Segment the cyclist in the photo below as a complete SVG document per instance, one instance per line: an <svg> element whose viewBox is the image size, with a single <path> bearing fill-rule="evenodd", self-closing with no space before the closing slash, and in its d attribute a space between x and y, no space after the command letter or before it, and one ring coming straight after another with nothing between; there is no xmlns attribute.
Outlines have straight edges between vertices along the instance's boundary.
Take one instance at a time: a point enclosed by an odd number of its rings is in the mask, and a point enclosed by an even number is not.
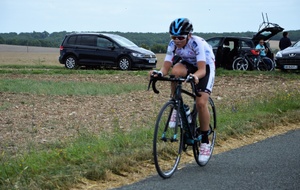
<svg viewBox="0 0 300 190"><path fill-rule="evenodd" d="M209 130L210 115L207 107L208 99L212 91L215 74L215 57L211 47L203 38L191 34L193 31L193 26L189 19L185 18L179 18L170 23L169 32L171 36L171 40L168 45L167 51L163 65L160 71L150 71L150 74L154 74L154 76L162 76L167 75L172 66L171 74L177 77L186 77L189 75L193 75L197 88L197 89L201 96L196 98L196 102L199 120L200 120L200 130L203 135L200 148L199 162L206 163L210 156L211 152L207 134ZM172 126L176 120L176 110L174 110L169 125ZM173 59L175 55L180 57L181 59L173 64ZM172 83L171 86L171 93L174 94L176 84Z"/></svg>

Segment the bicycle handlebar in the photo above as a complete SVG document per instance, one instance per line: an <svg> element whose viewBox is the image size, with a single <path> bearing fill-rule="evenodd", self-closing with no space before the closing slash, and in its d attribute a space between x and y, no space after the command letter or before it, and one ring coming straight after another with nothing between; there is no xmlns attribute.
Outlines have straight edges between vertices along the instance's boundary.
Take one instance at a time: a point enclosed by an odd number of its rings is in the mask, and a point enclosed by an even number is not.
<svg viewBox="0 0 300 190"><path fill-rule="evenodd" d="M191 83L192 88L193 92L196 96L200 97L202 95L196 90L196 86L194 81L194 77L190 75L189 74L187 78L179 77L176 78L174 75L170 75L169 77L163 77L159 76L155 77L152 75L151 76L148 85L148 90L150 89L151 83L152 85L152 90L157 94L159 94L159 90L157 90L156 86L156 82L159 81L165 81L178 82L183 83L181 82L186 82Z"/></svg>

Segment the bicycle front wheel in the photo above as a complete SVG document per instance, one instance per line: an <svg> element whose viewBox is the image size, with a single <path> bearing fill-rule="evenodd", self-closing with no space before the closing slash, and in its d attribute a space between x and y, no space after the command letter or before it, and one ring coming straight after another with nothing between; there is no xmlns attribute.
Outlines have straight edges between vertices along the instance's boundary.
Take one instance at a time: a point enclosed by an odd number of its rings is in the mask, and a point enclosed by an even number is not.
<svg viewBox="0 0 300 190"><path fill-rule="evenodd" d="M275 64L274 63L270 58L266 57L262 57L260 61L257 64L257 69L260 71L273 71L275 67Z"/></svg>
<svg viewBox="0 0 300 190"><path fill-rule="evenodd" d="M215 144L216 136L216 129L215 131L217 124L216 111L215 106L213 101L209 96L208 108L210 116L210 121L209 126L210 130L209 131L208 136L210 147L211 154L207 162L205 163L203 163L198 160L198 156L199 156L201 142L195 142L193 146L193 152L196 163L200 166L204 166L207 164L211 157L212 156ZM198 121L197 124L199 123Z"/></svg>
<svg viewBox="0 0 300 190"><path fill-rule="evenodd" d="M182 150L182 145L183 139L182 130L179 124L181 123L179 118L179 113L177 110L176 118L176 122L172 125L170 122L172 116L173 110L176 110L175 102L169 101L163 106L158 115L155 127L153 143L153 149L154 161L156 169L159 175L163 178L167 178L171 177L176 170L180 161Z"/></svg>

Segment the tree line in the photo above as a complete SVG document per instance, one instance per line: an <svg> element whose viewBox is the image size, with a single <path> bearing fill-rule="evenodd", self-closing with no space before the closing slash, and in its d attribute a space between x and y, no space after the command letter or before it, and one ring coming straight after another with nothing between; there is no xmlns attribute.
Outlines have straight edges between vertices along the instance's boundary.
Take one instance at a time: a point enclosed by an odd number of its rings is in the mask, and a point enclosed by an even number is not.
<svg viewBox="0 0 300 190"><path fill-rule="evenodd" d="M65 31L49 33L46 31L42 32L38 32L32 31L34 32L30 32L24 33L26 32L17 33L13 32L7 33L0 33L0 44L19 45L29 46L50 47L59 47L64 38L66 34L72 33L74 32L67 32ZM108 33L117 34L126 38L132 41L139 46L149 49L156 53L165 53L168 42L169 44L170 38L169 33L147 33L129 32L123 33L125 32L99 32L102 33ZM194 34L200 36L205 39L218 36L225 36L248 37L252 37L257 32L253 32L247 31L249 32L235 32L213 33L199 33L195 32ZM296 41L300 39L300 30L289 31L289 37L292 41ZM278 40L282 37L282 33L280 33L273 37L272 36L272 40Z"/></svg>

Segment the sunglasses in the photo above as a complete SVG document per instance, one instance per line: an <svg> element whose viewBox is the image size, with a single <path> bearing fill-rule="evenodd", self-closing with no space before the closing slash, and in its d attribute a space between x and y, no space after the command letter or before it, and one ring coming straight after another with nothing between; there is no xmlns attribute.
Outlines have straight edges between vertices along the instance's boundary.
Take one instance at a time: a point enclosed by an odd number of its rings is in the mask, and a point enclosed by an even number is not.
<svg viewBox="0 0 300 190"><path fill-rule="evenodd" d="M171 36L172 41L173 40L176 40L177 39L181 41L182 40L186 39L188 37L186 36Z"/></svg>

